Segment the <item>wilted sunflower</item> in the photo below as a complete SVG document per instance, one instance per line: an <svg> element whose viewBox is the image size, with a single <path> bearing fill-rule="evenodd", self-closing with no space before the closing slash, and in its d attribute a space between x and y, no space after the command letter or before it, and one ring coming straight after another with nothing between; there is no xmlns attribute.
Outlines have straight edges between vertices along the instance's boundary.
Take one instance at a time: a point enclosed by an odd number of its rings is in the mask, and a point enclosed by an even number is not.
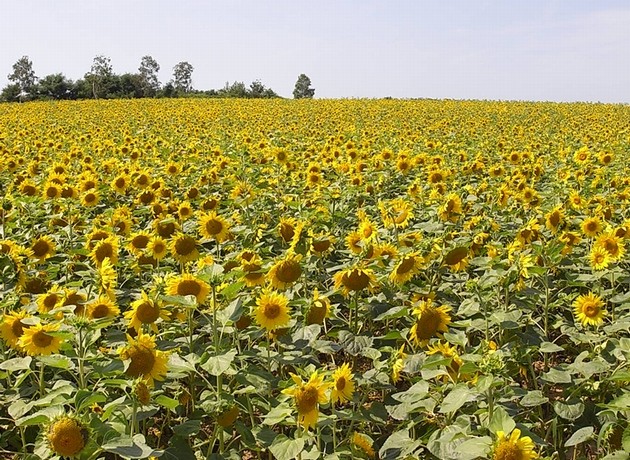
<svg viewBox="0 0 630 460"><path fill-rule="evenodd" d="M129 326L137 331L141 331L143 325L149 325L154 332L158 332L156 321L160 318L166 321L169 317L168 312L161 308L160 302L152 299L143 290L140 298L131 303L131 310L129 310L124 313L124 317L130 321Z"/></svg>
<svg viewBox="0 0 630 460"><path fill-rule="evenodd" d="M285 327L289 324L290 320L288 301L287 297L279 293L267 289L263 291L261 295L256 301L256 306L254 312L254 316L257 323L262 327L268 331L273 331L277 329Z"/></svg>
<svg viewBox="0 0 630 460"><path fill-rule="evenodd" d="M503 431L497 431L497 436L498 438L494 446L492 456L492 460L533 460L539 457L537 453L534 450L535 445L529 436L521 437L521 431L516 427L508 438Z"/></svg>
<svg viewBox="0 0 630 460"><path fill-rule="evenodd" d="M285 289L289 287L298 280L302 273L302 269L300 263L302 256L291 251L288 251L286 255L275 263L268 272L267 276L272 286L277 289Z"/></svg>
<svg viewBox="0 0 630 460"><path fill-rule="evenodd" d="M227 220L217 214L214 211L208 214L201 214L199 220L199 228L202 236L208 239L214 239L219 242L225 241L229 235L229 226Z"/></svg>
<svg viewBox="0 0 630 460"><path fill-rule="evenodd" d="M307 429L316 426L319 414L319 404L324 404L329 401L325 393L331 384L323 382L324 376L315 371L310 377L308 382L304 383L300 376L290 373L291 377L295 384L292 386L283 390L282 393L294 397L298 413L298 424Z"/></svg>
<svg viewBox="0 0 630 460"><path fill-rule="evenodd" d="M58 352L62 341L59 337L49 334L49 332L55 332L59 330L59 324L53 324L43 325L39 323L23 329L23 333L20 337L18 343L19 347L23 349L27 354L32 356L47 355Z"/></svg>
<svg viewBox="0 0 630 460"><path fill-rule="evenodd" d="M136 338L127 335L128 344L119 350L119 354L121 359L130 361L126 371L126 375L133 378L139 377L143 379L149 386L153 386L154 380L163 381L168 370L167 364L168 360L168 353L156 349L155 337L141 333L140 332Z"/></svg>
<svg viewBox="0 0 630 460"><path fill-rule="evenodd" d="M410 253L401 255L398 262L389 276L391 282L397 285L401 285L410 280L414 275L418 273L423 263L423 258L419 255L415 253Z"/></svg>
<svg viewBox="0 0 630 460"><path fill-rule="evenodd" d="M89 438L89 431L85 424L76 418L67 415L63 415L53 420L48 427L46 437L51 450L56 454L62 457L75 457L79 455L87 443Z"/></svg>
<svg viewBox="0 0 630 460"><path fill-rule="evenodd" d="M186 296L190 295L195 296L199 304L203 303L209 294L210 292L210 286L204 281L188 273L185 273L181 275L171 277L167 283L167 291L168 295L181 296Z"/></svg>
<svg viewBox="0 0 630 460"><path fill-rule="evenodd" d="M574 313L583 326L591 325L596 326L601 325L607 313L605 309L603 309L604 303L600 297L591 292L587 293L589 294L579 296L575 301L573 305L574 307Z"/></svg>
<svg viewBox="0 0 630 460"><path fill-rule="evenodd" d="M86 305L87 312L87 316L91 319L113 318L117 317L120 313L120 309L112 300L109 296L101 296L96 300L91 302Z"/></svg>
<svg viewBox="0 0 630 460"><path fill-rule="evenodd" d="M365 289L372 290L376 288L376 278L374 273L371 269L356 266L337 272L333 277L335 289L342 289L343 295L348 296L352 292L357 292Z"/></svg>
<svg viewBox="0 0 630 460"><path fill-rule="evenodd" d="M354 394L355 386L352 373L350 368L350 364L345 363L335 370L332 376L333 381L332 385L331 398L332 404L337 402L341 403L352 400Z"/></svg>
<svg viewBox="0 0 630 460"><path fill-rule="evenodd" d="M184 263L195 260L199 258L199 253L197 249L197 242L195 238L191 236L179 233L171 240L170 249L171 253L176 260L180 263Z"/></svg>
<svg viewBox="0 0 630 460"><path fill-rule="evenodd" d="M41 262L53 256L55 252L56 248L55 244L50 237L45 235L36 239L31 246L32 256L36 259Z"/></svg>
<svg viewBox="0 0 630 460"><path fill-rule="evenodd" d="M410 331L410 334L416 344L422 346L427 344L428 340L442 332L448 332L448 326L451 322L451 317L449 313L452 309L448 306L435 307L431 299L427 299L420 302L413 312L416 318L416 320Z"/></svg>
<svg viewBox="0 0 630 460"><path fill-rule="evenodd" d="M22 322L22 320L32 317L24 311L16 311L14 312L5 314L2 319L2 323L0 323L0 335L7 345L13 349L18 350L20 349L19 340L22 336L25 328L30 326Z"/></svg>

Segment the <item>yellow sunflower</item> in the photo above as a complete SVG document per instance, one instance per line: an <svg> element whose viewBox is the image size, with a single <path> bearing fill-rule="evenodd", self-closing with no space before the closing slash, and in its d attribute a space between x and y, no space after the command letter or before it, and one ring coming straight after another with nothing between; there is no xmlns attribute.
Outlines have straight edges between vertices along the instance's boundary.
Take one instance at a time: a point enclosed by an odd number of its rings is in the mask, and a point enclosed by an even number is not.
<svg viewBox="0 0 630 460"><path fill-rule="evenodd" d="M36 239L31 246L32 256L39 261L42 262L51 257L55 254L56 249L56 245L50 237L45 235Z"/></svg>
<svg viewBox="0 0 630 460"><path fill-rule="evenodd" d="M402 285L411 279L414 275L418 273L423 263L423 258L415 253L409 253L407 254L401 255L398 262L389 276L391 282L397 285Z"/></svg>
<svg viewBox="0 0 630 460"><path fill-rule="evenodd" d="M138 256L142 254L147 248L151 239L151 234L146 231L140 231L132 234L130 238L127 246L130 251L134 254Z"/></svg>
<svg viewBox="0 0 630 460"><path fill-rule="evenodd" d="M178 276L174 276L169 279L167 283L167 294L177 296L186 296L191 295L195 296L199 304L203 303L209 294L210 292L210 286L204 281L188 273L183 274Z"/></svg>
<svg viewBox="0 0 630 460"><path fill-rule="evenodd" d="M116 269L112 264L109 258L105 258L102 262L100 266L97 270L97 284L99 289L99 293L105 293L113 300L115 297L114 289L116 288L118 279Z"/></svg>
<svg viewBox="0 0 630 460"><path fill-rule="evenodd" d="M547 213L545 221L546 226L551 232L555 234L558 230L564 221L564 213L562 207L558 207Z"/></svg>
<svg viewBox="0 0 630 460"><path fill-rule="evenodd" d="M288 298L281 294L270 290L264 290L261 295L256 301L256 306L254 312L255 319L259 325L268 331L273 331L280 328L286 327L289 323L290 319L288 303Z"/></svg>
<svg viewBox="0 0 630 460"><path fill-rule="evenodd" d="M589 217L582 222L581 226L582 232L584 235L592 238L596 236L602 231L603 227L601 221L598 217Z"/></svg>
<svg viewBox="0 0 630 460"><path fill-rule="evenodd" d="M605 250L609 257L611 261L617 261L622 258L625 254L625 248L622 239L616 236L615 236L614 232L610 232L606 233L602 233L596 238L594 246L601 249Z"/></svg>
<svg viewBox="0 0 630 460"><path fill-rule="evenodd" d="M168 251L168 246L166 242L162 237L158 236L152 236L149 241L147 248L150 254L154 259L158 261L163 259L166 255Z"/></svg>
<svg viewBox="0 0 630 460"><path fill-rule="evenodd" d="M107 257L109 261L112 265L116 265L118 261L118 251L119 247L118 238L114 236L109 236L96 242L90 254L90 256L98 268Z"/></svg>
<svg viewBox="0 0 630 460"><path fill-rule="evenodd" d="M343 295L348 296L352 292L357 292L365 289L374 290L376 286L376 278L374 273L371 269L356 266L337 272L333 277L335 289L342 289Z"/></svg>
<svg viewBox="0 0 630 460"><path fill-rule="evenodd" d="M331 308L330 300L326 297L320 297L318 289L314 289L313 298L311 305L308 311L305 319L307 325L314 324L323 324L326 317L330 316Z"/></svg>
<svg viewBox="0 0 630 460"><path fill-rule="evenodd" d="M75 457L81 453L88 442L89 436L89 430L81 421L76 418L67 415L63 415L53 420L48 427L46 434L46 438L51 450L56 454L62 457Z"/></svg>
<svg viewBox="0 0 630 460"><path fill-rule="evenodd" d="M597 326L603 323L604 318L607 314L607 312L604 308L604 303L600 297L591 292L587 293L589 294L579 296L575 301L573 305L574 307L574 313L583 326L592 325Z"/></svg>
<svg viewBox="0 0 630 460"><path fill-rule="evenodd" d="M445 197L445 200L443 205L439 207L438 214L440 220L445 221L456 222L459 218L462 213L462 204L461 199L456 193L451 193Z"/></svg>
<svg viewBox="0 0 630 460"><path fill-rule="evenodd" d="M319 404L324 404L328 402L326 394L330 384L324 382L324 376L315 371L310 377L308 382L305 383L297 374L290 373L291 377L294 382L294 385L283 390L282 393L294 397L295 402L298 414L298 424L307 429L316 426L319 414Z"/></svg>
<svg viewBox="0 0 630 460"><path fill-rule="evenodd" d="M197 249L197 242L195 238L179 232L171 241L170 248L171 253L176 260L180 263L184 263L195 260L199 258L199 253Z"/></svg>
<svg viewBox="0 0 630 460"><path fill-rule="evenodd" d="M110 297L106 296L101 296L96 300L91 302L86 305L87 312L87 316L91 319L113 318L117 317L120 313L119 307L114 303Z"/></svg>
<svg viewBox="0 0 630 460"><path fill-rule="evenodd" d="M275 263L268 272L267 276L272 286L277 289L285 289L289 287L298 280L302 273L302 269L300 263L302 256L291 251L288 251L286 255Z"/></svg>
<svg viewBox="0 0 630 460"><path fill-rule="evenodd" d="M535 445L529 436L521 437L521 431L516 427L512 432L508 438L503 431L497 431L497 436L498 438L494 446L492 456L492 460L533 460L539 458L538 454L534 451Z"/></svg>
<svg viewBox="0 0 630 460"><path fill-rule="evenodd" d="M264 284L266 278L265 273L262 269L263 264L262 261L258 255L251 251L245 251L241 252L241 267L243 271L243 280L248 287L252 287Z"/></svg>
<svg viewBox="0 0 630 460"><path fill-rule="evenodd" d="M41 313L47 313L49 312L58 306L60 306L63 300L64 296L64 292L60 289L58 285L53 285L52 288L45 293L39 295L37 299L38 311Z"/></svg>
<svg viewBox="0 0 630 460"><path fill-rule="evenodd" d="M5 314L2 319L2 323L0 323L0 335L7 345L15 350L20 350L19 341L23 334L25 329L30 326L22 322L22 320L32 317L23 311L17 311Z"/></svg>
<svg viewBox="0 0 630 460"><path fill-rule="evenodd" d="M170 319L167 311L161 308L160 302L152 299L143 290L140 298L131 303L131 310L129 310L124 313L124 317L130 321L129 326L137 331L141 331L143 325L149 325L154 332L158 332L156 322L160 317L164 320Z"/></svg>
<svg viewBox="0 0 630 460"><path fill-rule="evenodd" d="M448 332L448 326L451 322L451 317L449 313L452 308L445 306L435 307L431 299L427 299L419 302L418 306L413 310L416 320L410 331L410 334L416 344L422 346L427 344L428 340L442 332Z"/></svg>
<svg viewBox="0 0 630 460"><path fill-rule="evenodd" d="M598 246L594 246L591 251L589 255L589 259L591 267L596 270L602 270L607 268L610 264L612 260L608 252L603 248Z"/></svg>
<svg viewBox="0 0 630 460"><path fill-rule="evenodd" d="M214 239L219 242L225 241L229 235L229 225L226 219L216 214L213 210L211 213L205 214L201 214L199 220L199 228L202 236L208 239Z"/></svg>
<svg viewBox="0 0 630 460"><path fill-rule="evenodd" d="M335 370L332 376L333 381L331 395L331 401L334 403L338 402L341 403L352 400L354 394L355 386L352 373L350 368L350 364L344 363L343 365Z"/></svg>
<svg viewBox="0 0 630 460"><path fill-rule="evenodd" d="M352 444L362 451L370 458L375 458L376 454L373 447L373 443L366 435L358 433L359 432L354 432L352 436Z"/></svg>
<svg viewBox="0 0 630 460"><path fill-rule="evenodd" d="M23 333L19 339L18 344L27 354L32 356L49 355L58 352L62 341L59 337L49 334L51 332L56 332L59 328L59 324L53 324L43 325L39 323L23 329Z"/></svg>
<svg viewBox="0 0 630 460"><path fill-rule="evenodd" d="M168 370L167 364L168 360L168 353L156 349L155 338L140 332L136 338L127 335L128 345L118 350L121 359L130 362L125 372L127 376L134 378L141 377L149 386L153 386L154 380L163 381Z"/></svg>

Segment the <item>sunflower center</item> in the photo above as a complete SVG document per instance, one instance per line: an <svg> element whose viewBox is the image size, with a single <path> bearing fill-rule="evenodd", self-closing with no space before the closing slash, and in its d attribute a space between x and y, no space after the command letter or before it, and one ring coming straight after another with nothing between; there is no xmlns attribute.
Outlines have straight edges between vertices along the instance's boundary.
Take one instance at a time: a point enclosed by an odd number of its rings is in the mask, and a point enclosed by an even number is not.
<svg viewBox="0 0 630 460"><path fill-rule="evenodd" d="M400 263L396 269L396 273L400 275L405 274L411 271L415 265L415 261L413 257L408 257L404 259L400 262Z"/></svg>
<svg viewBox="0 0 630 460"><path fill-rule="evenodd" d="M597 229L597 223L592 221L587 223L586 228L588 232L595 232Z"/></svg>
<svg viewBox="0 0 630 460"><path fill-rule="evenodd" d="M195 280L183 280L178 283L177 288L177 295L184 296L191 295L195 296L199 295L201 291L201 287L199 283Z"/></svg>
<svg viewBox="0 0 630 460"><path fill-rule="evenodd" d="M287 242L291 241L295 234L295 230L292 225L287 223L283 223L280 228L280 232L282 237L285 242Z"/></svg>
<svg viewBox="0 0 630 460"><path fill-rule="evenodd" d="M352 291L358 291L366 288L369 284L370 279L368 275L364 272L360 270L354 269L349 273L344 275L342 279L343 285L348 289Z"/></svg>
<svg viewBox="0 0 630 460"><path fill-rule="evenodd" d="M132 240L132 244L135 248L140 249L145 249L149 241L149 237L145 235L136 235Z"/></svg>
<svg viewBox="0 0 630 460"><path fill-rule="evenodd" d="M338 377L335 383L335 386L338 391L343 391L346 386L346 378L343 376L339 376L341 377Z"/></svg>
<svg viewBox="0 0 630 460"><path fill-rule="evenodd" d="M439 313L431 309L427 309L419 317L416 322L416 333L417 337L421 340L427 340L434 336L437 331L438 331L441 321Z"/></svg>
<svg viewBox="0 0 630 460"><path fill-rule="evenodd" d="M104 318L108 316L110 312L110 309L108 305L104 303L100 303L92 307L92 313L91 315L93 319L95 319Z"/></svg>
<svg viewBox="0 0 630 460"><path fill-rule="evenodd" d="M583 311L586 316L590 318L595 317L598 315L600 310L598 306L593 304L588 304L584 306Z"/></svg>
<svg viewBox="0 0 630 460"><path fill-rule="evenodd" d="M519 446L509 441L504 441L499 444L496 448L493 456L493 460L522 460L523 456Z"/></svg>
<svg viewBox="0 0 630 460"><path fill-rule="evenodd" d="M604 241L604 247L607 252L611 255L614 256L618 254L619 250L618 244L613 240L612 239L608 239Z"/></svg>
<svg viewBox="0 0 630 460"><path fill-rule="evenodd" d="M38 348L45 348L49 346L53 341L53 337L49 335L42 331L38 331L33 334L32 339L33 344Z"/></svg>
<svg viewBox="0 0 630 460"><path fill-rule="evenodd" d="M318 393L317 389L311 386L306 386L297 397L296 405L297 405L298 412L302 414L310 412L315 409L317 404L318 398Z"/></svg>
<svg viewBox="0 0 630 460"><path fill-rule="evenodd" d="M154 322L158 319L160 311L159 312L159 307L152 302L148 301L145 301L137 307L136 313L136 317L144 324L150 324Z"/></svg>
<svg viewBox="0 0 630 460"><path fill-rule="evenodd" d="M43 304L47 311L48 311L52 310L60 299L60 297L56 294L49 294L44 298L43 303Z"/></svg>
<svg viewBox="0 0 630 460"><path fill-rule="evenodd" d="M276 318L280 315L281 311L280 305L279 305L275 303L269 303L264 306L264 316L269 319L272 320Z"/></svg>
<svg viewBox="0 0 630 460"><path fill-rule="evenodd" d="M284 283L292 283L296 281L300 276L302 272L301 267L298 262L292 261L286 261L279 265L278 269L276 272L276 276L278 280Z"/></svg>
<svg viewBox="0 0 630 460"><path fill-rule="evenodd" d="M18 319L16 319L11 325L11 330L15 337L21 337L23 334L23 328L26 326Z"/></svg>
<svg viewBox="0 0 630 460"><path fill-rule="evenodd" d="M209 235L216 235L220 234L223 228L223 225L219 220L211 219L205 223L205 228Z"/></svg>
<svg viewBox="0 0 630 460"><path fill-rule="evenodd" d="M194 251L196 247L196 243L194 239L189 237L185 237L176 241L175 246L176 252L180 255L189 255Z"/></svg>
<svg viewBox="0 0 630 460"><path fill-rule="evenodd" d="M109 257L111 260L113 257L113 248L111 244L105 243L101 243L103 244L99 244L95 251L95 258L100 262L102 262L105 258Z"/></svg>
<svg viewBox="0 0 630 460"><path fill-rule="evenodd" d="M153 246L153 253L155 254L159 254L163 253L166 249L166 247L163 243L159 242L156 242Z"/></svg>
<svg viewBox="0 0 630 460"><path fill-rule="evenodd" d="M560 216L559 212L555 211L550 215L549 221L550 223L553 227L557 227L559 225L560 221Z"/></svg>
<svg viewBox="0 0 630 460"><path fill-rule="evenodd" d="M32 246L32 250L35 256L39 258L43 257L50 251L50 247L48 243L44 240L39 240Z"/></svg>
<svg viewBox="0 0 630 460"><path fill-rule="evenodd" d="M320 240L318 241L314 241L312 244L313 248L316 252L320 252L320 253L325 251L329 248L331 244L330 240Z"/></svg>
<svg viewBox="0 0 630 460"><path fill-rule="evenodd" d="M56 187L48 187L46 190L46 196L49 198L53 198L57 196L58 190Z"/></svg>
<svg viewBox="0 0 630 460"><path fill-rule="evenodd" d="M131 361L131 362L126 372L126 374L132 377L137 377L141 375L145 375L150 374L153 369L155 362L155 355L151 349L141 346L135 346L128 351L128 355Z"/></svg>

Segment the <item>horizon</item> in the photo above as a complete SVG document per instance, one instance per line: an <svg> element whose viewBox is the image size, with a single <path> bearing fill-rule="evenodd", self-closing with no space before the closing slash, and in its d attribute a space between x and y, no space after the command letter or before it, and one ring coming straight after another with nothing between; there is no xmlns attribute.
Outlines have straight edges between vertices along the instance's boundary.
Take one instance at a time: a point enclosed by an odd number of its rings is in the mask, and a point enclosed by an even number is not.
<svg viewBox="0 0 630 460"><path fill-rule="evenodd" d="M542 102L630 103L630 55L625 48L630 41L630 3L618 0L592 1L536 1L516 4L494 0L471 2L459 0L442 3L414 1L352 1L311 3L280 1L259 4L248 0L204 2L132 1L91 2L30 0L21 2L3 2L5 17L16 18L0 30L0 87L6 87L14 63L23 56L28 56L38 77L60 72L73 81L83 78L97 55L109 56L115 74L135 73L144 54L154 57L161 66L159 76L162 86L172 77L172 67L182 60L193 65L193 87L198 90L222 89L226 83L259 81L282 97L290 98L299 73L309 75L317 99L431 99Z"/></svg>

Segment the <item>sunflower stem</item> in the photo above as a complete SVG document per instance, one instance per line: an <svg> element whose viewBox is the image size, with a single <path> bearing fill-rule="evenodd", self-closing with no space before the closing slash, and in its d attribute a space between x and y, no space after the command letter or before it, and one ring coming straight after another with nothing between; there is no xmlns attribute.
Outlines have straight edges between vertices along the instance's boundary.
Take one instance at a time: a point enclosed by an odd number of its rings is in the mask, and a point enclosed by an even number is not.
<svg viewBox="0 0 630 460"><path fill-rule="evenodd" d="M131 417L130 436L132 437L134 436L136 429L137 408L137 402L135 398L136 397L132 397L132 412Z"/></svg>
<svg viewBox="0 0 630 460"><path fill-rule="evenodd" d="M39 386L39 388L40 398L44 397L45 393L45 377L44 375L45 367L44 363L40 361Z"/></svg>
<svg viewBox="0 0 630 460"><path fill-rule="evenodd" d="M337 417L335 411L335 406L334 402L332 403L331 404L331 416L333 421L332 426L332 434L333 450L333 454L336 450L337 445L336 434L336 427Z"/></svg>

